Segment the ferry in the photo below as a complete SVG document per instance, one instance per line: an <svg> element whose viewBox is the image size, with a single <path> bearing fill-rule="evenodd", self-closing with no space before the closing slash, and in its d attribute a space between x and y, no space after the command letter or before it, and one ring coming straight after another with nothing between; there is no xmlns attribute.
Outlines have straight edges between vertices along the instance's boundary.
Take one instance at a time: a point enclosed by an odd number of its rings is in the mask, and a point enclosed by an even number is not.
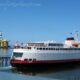
<svg viewBox="0 0 80 80"><path fill-rule="evenodd" d="M27 43L25 44L21 43L21 44L16 43L14 47L12 56L11 57L10 62L13 67L25 67L29 65L36 65L45 64L43 65L48 64L60 63L73 62L79 62L80 60L80 43L77 37L78 37L78 33L76 32L75 32L73 37L67 37L64 42L48 41L32 42Z"/></svg>

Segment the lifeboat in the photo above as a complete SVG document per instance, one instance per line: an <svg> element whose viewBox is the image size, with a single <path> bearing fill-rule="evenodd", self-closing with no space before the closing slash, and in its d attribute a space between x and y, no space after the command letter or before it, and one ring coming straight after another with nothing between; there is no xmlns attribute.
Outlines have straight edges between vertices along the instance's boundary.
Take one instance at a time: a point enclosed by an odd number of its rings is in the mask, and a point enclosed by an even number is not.
<svg viewBox="0 0 80 80"><path fill-rule="evenodd" d="M80 43L76 42L73 42L72 44L73 46L78 47Z"/></svg>

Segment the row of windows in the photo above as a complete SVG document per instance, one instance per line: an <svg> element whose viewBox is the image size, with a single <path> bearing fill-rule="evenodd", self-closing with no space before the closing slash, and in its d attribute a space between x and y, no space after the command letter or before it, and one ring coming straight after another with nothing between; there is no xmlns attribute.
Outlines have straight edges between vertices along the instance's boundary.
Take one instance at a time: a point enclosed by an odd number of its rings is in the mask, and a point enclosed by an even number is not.
<svg viewBox="0 0 80 80"><path fill-rule="evenodd" d="M35 57L34 59L29 58L28 60L27 58L23 60L28 61L36 61Z"/></svg>
<svg viewBox="0 0 80 80"><path fill-rule="evenodd" d="M80 50L80 48L37 48L37 50Z"/></svg>
<svg viewBox="0 0 80 80"><path fill-rule="evenodd" d="M50 42L48 46L63 46L63 44L52 44Z"/></svg>

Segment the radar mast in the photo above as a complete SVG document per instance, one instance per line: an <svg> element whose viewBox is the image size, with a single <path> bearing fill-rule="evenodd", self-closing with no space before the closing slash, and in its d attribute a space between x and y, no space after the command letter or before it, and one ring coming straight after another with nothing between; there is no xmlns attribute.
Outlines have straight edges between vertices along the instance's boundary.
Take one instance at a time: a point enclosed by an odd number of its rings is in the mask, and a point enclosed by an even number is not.
<svg viewBox="0 0 80 80"><path fill-rule="evenodd" d="M70 34L73 34L74 39L77 43L78 41L78 33L80 32L77 31L73 33Z"/></svg>

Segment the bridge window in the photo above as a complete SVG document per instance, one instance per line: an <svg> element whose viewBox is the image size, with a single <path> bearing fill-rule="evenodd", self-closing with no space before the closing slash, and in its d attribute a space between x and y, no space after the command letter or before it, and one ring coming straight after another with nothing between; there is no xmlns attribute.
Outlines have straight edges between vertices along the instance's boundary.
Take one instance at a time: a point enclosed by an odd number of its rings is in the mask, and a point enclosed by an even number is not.
<svg viewBox="0 0 80 80"><path fill-rule="evenodd" d="M15 57L22 57L23 53L18 53L14 52L13 55Z"/></svg>

